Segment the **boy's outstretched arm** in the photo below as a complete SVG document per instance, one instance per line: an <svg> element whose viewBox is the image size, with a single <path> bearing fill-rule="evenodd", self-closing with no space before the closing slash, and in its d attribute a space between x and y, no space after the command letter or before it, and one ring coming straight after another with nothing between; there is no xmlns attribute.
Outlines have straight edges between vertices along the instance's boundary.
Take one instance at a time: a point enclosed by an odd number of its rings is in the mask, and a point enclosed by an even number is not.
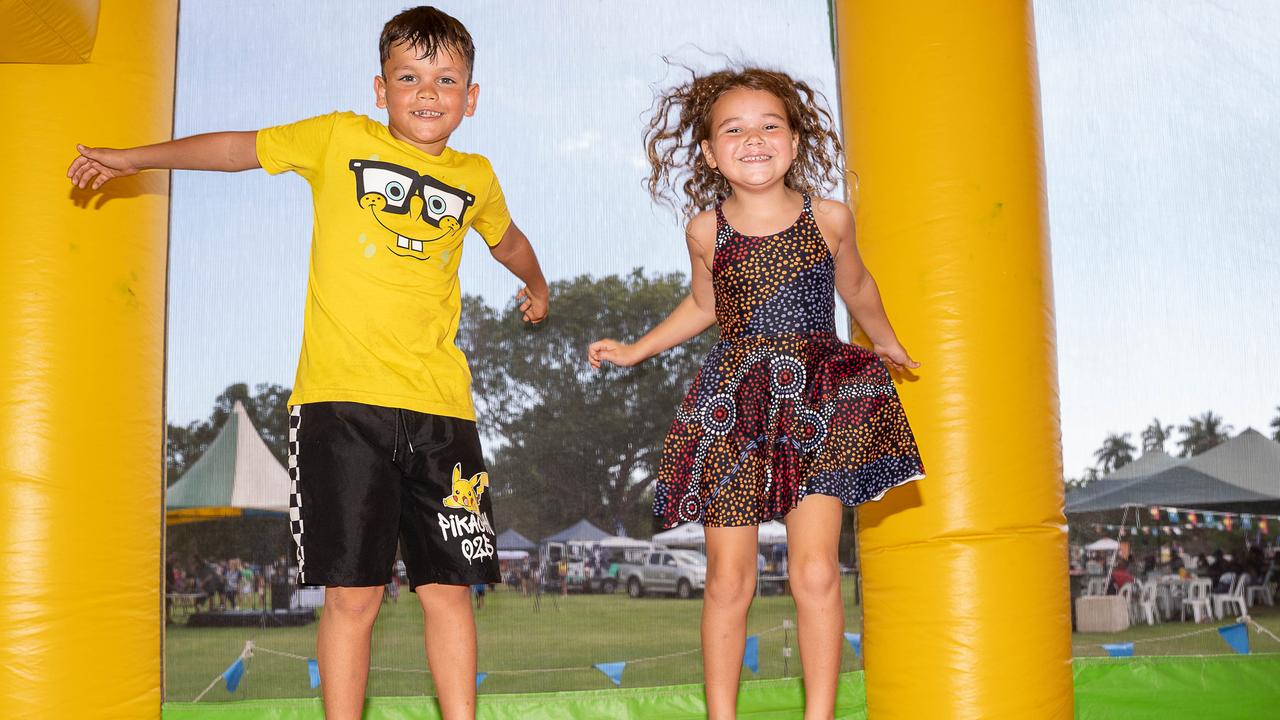
<svg viewBox="0 0 1280 720"><path fill-rule="evenodd" d="M549 291L535 253L527 237L512 221L499 243L489 248L492 256L525 284L516 295L520 303L519 307L525 321L536 325L544 320L548 311Z"/></svg>
<svg viewBox="0 0 1280 720"><path fill-rule="evenodd" d="M123 149L89 147L77 144L79 155L68 169L67 176L77 187L97 189L109 180L135 174L144 169L189 169L196 170L241 171L260 167L256 151L256 131L239 131L202 134L157 144Z"/></svg>

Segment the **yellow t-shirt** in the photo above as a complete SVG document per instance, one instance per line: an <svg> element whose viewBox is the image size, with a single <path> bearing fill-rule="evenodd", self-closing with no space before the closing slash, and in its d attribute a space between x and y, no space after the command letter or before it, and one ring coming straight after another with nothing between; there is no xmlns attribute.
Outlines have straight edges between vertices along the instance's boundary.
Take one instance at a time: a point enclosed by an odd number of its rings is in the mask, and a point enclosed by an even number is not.
<svg viewBox="0 0 1280 720"><path fill-rule="evenodd" d="M468 419L475 417L470 391L471 375L464 356L455 343L460 314L459 266L465 234L473 227L490 246L498 244L511 221L501 189L487 158L446 148L440 156L429 155L393 137L385 125L354 113L335 113L258 131L256 144L259 163L271 174L292 170L307 179L312 189L314 219L302 346L290 405L330 401L350 401Z"/></svg>

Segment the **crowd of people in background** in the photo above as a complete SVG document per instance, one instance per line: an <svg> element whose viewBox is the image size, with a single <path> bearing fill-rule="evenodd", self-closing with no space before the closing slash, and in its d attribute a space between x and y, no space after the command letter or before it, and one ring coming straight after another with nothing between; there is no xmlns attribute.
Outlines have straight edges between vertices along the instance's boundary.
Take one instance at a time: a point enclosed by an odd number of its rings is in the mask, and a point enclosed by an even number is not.
<svg viewBox="0 0 1280 720"><path fill-rule="evenodd" d="M211 560L194 553L184 565L176 553L171 553L167 558L165 571L166 615L171 621L175 600L184 601L194 612L205 611L263 610L268 608L268 591L273 577L288 577L291 565L283 557L270 564L248 562L238 558Z"/></svg>

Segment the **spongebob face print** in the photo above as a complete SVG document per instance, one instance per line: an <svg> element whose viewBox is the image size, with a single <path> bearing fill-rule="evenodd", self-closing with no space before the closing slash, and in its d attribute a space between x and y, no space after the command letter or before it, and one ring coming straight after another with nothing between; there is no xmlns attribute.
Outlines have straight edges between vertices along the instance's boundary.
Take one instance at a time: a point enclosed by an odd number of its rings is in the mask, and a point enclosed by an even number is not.
<svg viewBox="0 0 1280 720"><path fill-rule="evenodd" d="M377 223L396 237L395 245L387 248L396 255L417 260L428 260L436 250L431 245L461 230L466 211L474 204L475 196L408 168L388 162L369 160L350 160L349 167L356 176L356 196L359 205L369 211Z"/></svg>
<svg viewBox="0 0 1280 720"><path fill-rule="evenodd" d="M454 466L452 477L452 494L443 499L444 507L459 508L464 509L474 514L480 514L480 499L488 485L488 472L480 472L467 479L463 478L460 462Z"/></svg>

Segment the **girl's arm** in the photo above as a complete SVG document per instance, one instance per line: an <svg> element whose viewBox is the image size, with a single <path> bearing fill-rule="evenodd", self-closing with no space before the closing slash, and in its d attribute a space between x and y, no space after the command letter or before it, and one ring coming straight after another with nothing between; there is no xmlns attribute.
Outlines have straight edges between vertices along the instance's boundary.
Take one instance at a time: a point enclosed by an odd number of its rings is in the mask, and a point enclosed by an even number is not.
<svg viewBox="0 0 1280 720"><path fill-rule="evenodd" d="M134 174L145 169L183 169L224 171L233 172L261 167L256 154L256 131L235 132L219 132L197 135L157 144L124 149L98 148L77 145L78 156L67 170L67 177L80 188L91 187L96 190L109 180Z"/></svg>
<svg viewBox="0 0 1280 720"><path fill-rule="evenodd" d="M824 236L834 238L835 288L857 323L873 344L873 349L890 368L897 371L918 368L920 364L912 359L897 338L888 318L874 279L863 263L857 248L854 218L848 207L836 201L822 200L819 204L818 216L822 221L821 226Z"/></svg>
<svg viewBox="0 0 1280 720"><path fill-rule="evenodd" d="M701 333L716 322L710 268L714 246L715 223L708 213L702 213L691 221L685 234L690 255L691 271L691 291L666 318L634 343L622 343L609 338L598 340L589 346L589 361L593 368L599 368L604 361L620 367L628 367L669 349Z"/></svg>

